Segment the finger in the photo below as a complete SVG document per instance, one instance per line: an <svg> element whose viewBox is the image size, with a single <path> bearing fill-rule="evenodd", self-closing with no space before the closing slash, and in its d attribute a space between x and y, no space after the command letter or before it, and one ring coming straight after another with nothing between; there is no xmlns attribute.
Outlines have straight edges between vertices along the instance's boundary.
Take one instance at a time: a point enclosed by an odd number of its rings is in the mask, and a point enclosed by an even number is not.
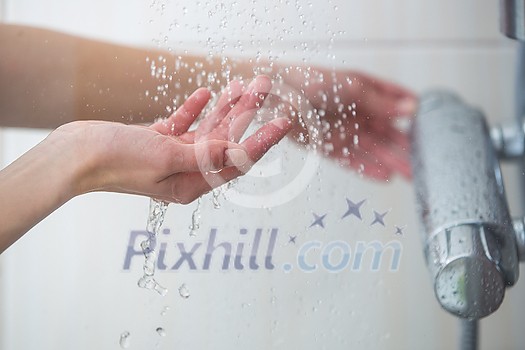
<svg viewBox="0 0 525 350"><path fill-rule="evenodd" d="M232 80L222 92L220 97L214 108L207 115L199 125L196 131L196 140L198 140L209 133L217 127L222 121L241 97L244 90L244 83L239 80Z"/></svg>
<svg viewBox="0 0 525 350"><path fill-rule="evenodd" d="M406 132L401 131L394 127L395 126L390 125L390 127L385 130L385 137L391 141L391 143L401 149L401 150L409 152L410 150L410 139Z"/></svg>
<svg viewBox="0 0 525 350"><path fill-rule="evenodd" d="M214 140L193 144L182 144L173 140L168 154L166 164L170 174L185 172L203 172L218 171L229 166L243 166L249 160L247 152L244 147L237 144L220 140Z"/></svg>
<svg viewBox="0 0 525 350"><path fill-rule="evenodd" d="M286 118L277 118L264 125L260 128L252 135L242 142L241 146L245 147L252 164L248 162L244 165L242 171L247 172L251 166L263 156L269 149L280 141L292 128L292 123Z"/></svg>
<svg viewBox="0 0 525 350"><path fill-rule="evenodd" d="M164 135L178 136L188 131L188 130L207 104L211 96L209 90L205 88L199 88L187 99L179 109L168 118L151 125L153 126L150 127Z"/></svg>
<svg viewBox="0 0 525 350"><path fill-rule="evenodd" d="M202 139L211 138L217 138L234 142L238 142L253 119L257 111L262 105L272 86L271 81L267 76L257 76L246 89L244 93L229 112L209 135L202 135Z"/></svg>
<svg viewBox="0 0 525 350"><path fill-rule="evenodd" d="M393 116L396 116L397 100L387 95L382 95L375 90L367 87L363 92L363 97L360 102L357 102L355 109L358 117L364 118L368 118L370 123L373 123L378 129L382 129L382 123L389 122Z"/></svg>
<svg viewBox="0 0 525 350"><path fill-rule="evenodd" d="M390 96L381 94L381 92L374 91L369 93L361 104L357 104L356 109L357 113L366 116L370 116L372 120L379 121L387 119L391 122L395 121L398 117L407 117L411 118L416 114L417 108L417 99L409 97L403 98L397 98Z"/></svg>
<svg viewBox="0 0 525 350"><path fill-rule="evenodd" d="M227 115L234 105L241 97L245 89L245 82L242 80L232 80L228 85L222 92L213 110L221 113L223 118Z"/></svg>
<svg viewBox="0 0 525 350"><path fill-rule="evenodd" d="M174 197L183 203L189 203L210 190L246 173L271 147L277 143L287 134L291 127L291 123L286 118L279 118L268 123L263 126L249 138L245 140L242 144L248 155L248 161L242 165L224 168L220 173L210 173L206 174L200 173L180 173L169 179L172 202Z"/></svg>
<svg viewBox="0 0 525 350"><path fill-rule="evenodd" d="M247 89L247 90L224 119L218 128L223 128L228 140L234 142L238 142L252 121L257 112L262 106L266 97L272 88L272 84L270 78L266 76L257 76L250 84Z"/></svg>
<svg viewBox="0 0 525 350"><path fill-rule="evenodd" d="M416 95L410 90L400 85L393 82L376 77L376 76L361 72L352 72L353 79L351 80L357 82L364 87L372 88L375 90L380 91L382 95L387 95L397 99L410 98L416 98Z"/></svg>
<svg viewBox="0 0 525 350"><path fill-rule="evenodd" d="M378 166L382 166L392 171L397 172L409 179L411 175L411 166L409 160L409 156L408 152L404 152L388 143L384 144L374 136L369 134L361 134L359 137L359 147L367 153L371 159L375 160Z"/></svg>
<svg viewBox="0 0 525 350"><path fill-rule="evenodd" d="M353 73L350 83L346 85L346 96L351 98L351 102L347 97L347 103L356 102L356 111L363 116L367 117L378 118L405 116L413 116L417 108L417 96L411 91L396 84L386 81L382 79L378 79L373 76L361 73Z"/></svg>
<svg viewBox="0 0 525 350"><path fill-rule="evenodd" d="M410 141L408 136L407 131L402 131L393 124L390 119L385 119L381 120L378 118L370 119L365 122L361 123L362 124L360 129L367 132L372 135L378 140L389 141L394 145L402 149L408 150L410 146Z"/></svg>
<svg viewBox="0 0 525 350"><path fill-rule="evenodd" d="M250 101L246 102L250 98L256 98L247 92L243 94L243 82L239 81L232 81L219 99L216 106L200 124L194 133L190 132L183 135L184 141L190 143L202 141L209 139L229 140L231 142L238 142L246 130L253 118L271 89L271 83L270 79L264 76L258 76L252 82L247 89L247 91L255 91L254 94L259 96L259 100L251 103L254 107L250 107ZM245 111L237 106L244 106ZM227 114L230 118L225 118ZM239 112L242 114L236 116Z"/></svg>
<svg viewBox="0 0 525 350"><path fill-rule="evenodd" d="M393 83L386 81L377 81L376 88L379 95L385 98L389 98L393 101L395 105L394 109L395 115L400 116L407 116L411 117L414 116L417 110L418 100L417 95L413 92L405 88Z"/></svg>

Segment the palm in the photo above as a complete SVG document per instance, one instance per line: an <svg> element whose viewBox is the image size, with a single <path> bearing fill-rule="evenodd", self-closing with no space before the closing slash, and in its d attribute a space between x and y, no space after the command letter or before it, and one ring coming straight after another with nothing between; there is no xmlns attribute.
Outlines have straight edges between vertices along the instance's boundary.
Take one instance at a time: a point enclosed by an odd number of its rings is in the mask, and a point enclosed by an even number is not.
<svg viewBox="0 0 525 350"><path fill-rule="evenodd" d="M203 144L213 144L219 141L239 142L271 88L271 82L267 77L259 76L245 89L240 81L232 81L215 106L200 123L196 131L188 131L190 127L203 110L210 97L208 90L200 89L195 92L174 115L166 120L152 125L151 129L170 137L177 141L188 145ZM220 173L213 171L196 171L170 175L169 182L174 184L172 192L177 197L189 198L186 202L190 202L204 193L247 172L255 162L261 158L272 146L285 136L292 126L286 118L278 118L264 125L240 144L244 147L249 159L244 165L222 169Z"/></svg>

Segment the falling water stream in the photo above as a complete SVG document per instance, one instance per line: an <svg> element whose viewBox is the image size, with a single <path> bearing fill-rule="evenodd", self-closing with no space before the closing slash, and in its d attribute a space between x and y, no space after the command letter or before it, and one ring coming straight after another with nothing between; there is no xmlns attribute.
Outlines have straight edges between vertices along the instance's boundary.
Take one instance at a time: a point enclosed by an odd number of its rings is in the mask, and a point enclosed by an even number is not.
<svg viewBox="0 0 525 350"><path fill-rule="evenodd" d="M156 261L156 252L155 250L157 241L157 237L164 220L165 214L168 207L168 203L152 199L150 201L149 213L147 225L147 230L148 238L141 243L141 247L145 257L145 260L143 266L143 276L138 281L138 286L147 289L154 290L163 296L167 294L168 289L159 284L154 277Z"/></svg>
<svg viewBox="0 0 525 350"><path fill-rule="evenodd" d="M139 279L137 283L139 287L155 291L162 296L164 296L168 293L168 289L159 284L155 278L155 269L157 255L155 250L157 242L157 237L164 221L166 211L168 207L168 203L151 198L150 201L149 212L146 229L148 235L147 239L140 244L145 258L143 266L143 276ZM129 331L125 331L120 334L119 344L121 348L126 349L130 347L130 339L131 335ZM158 335L162 337L166 337L166 332L164 328L158 326L155 330ZM166 305L160 315L164 315L170 308Z"/></svg>
<svg viewBox="0 0 525 350"><path fill-rule="evenodd" d="M230 47L226 36L214 38L210 37L204 42L200 42L208 49L209 57L191 66L182 56L176 56L175 67L167 67L165 56L148 58L145 63L150 67L151 75L160 81L156 90L145 91L145 96L152 103L160 103L162 97L167 96L169 85L178 88L186 82L177 80L177 75L184 71L191 73L187 83L191 85L196 82L199 87L219 83L221 89L235 77L232 72L238 63L233 59L227 57L228 49L235 48L239 53L244 53L246 43L239 40ZM258 49L255 59L250 61L254 63L253 74L264 74L271 71L279 58L288 56L286 50L281 42L292 34L299 34L300 45L294 49L301 49L304 56L301 62L306 65L314 52L308 45L302 30L316 31L314 23L303 15L306 10L311 11L312 3L308 1L306 7L298 0L294 2L286 2L287 6L295 6L304 28L285 25L285 18L275 18L262 21L272 10L279 10L282 1L271 6L264 6L264 14L255 15L255 8L250 12L244 12L240 3L214 5L208 2L199 5L210 8L206 12L211 19L216 16L223 16L219 29L226 30L229 24L227 18L235 13L238 17L246 14L246 22L241 25L267 30L264 26L275 26L268 33L269 50L266 55ZM143 274L138 281L138 287L155 291L163 297L169 291L154 278L157 261L157 238L163 223L168 206L166 202L156 200L152 198L150 202L147 225L147 238L140 244L144 255ZM286 102L273 110L273 115L278 115L282 108L288 108L285 114L295 116L307 131L308 135L301 133L297 141L310 143L305 148L315 151L320 144L320 136L328 130L330 125L322 122L328 98L326 93L321 94L322 102L320 107L297 114L290 105L301 105L301 96L292 97L284 96L284 89L282 99ZM297 70L304 79L305 87L312 83L322 84L332 78L335 98L334 102L338 107L338 112L342 112L344 108L348 108L348 118L356 119L356 105L346 106L338 99L342 85L335 76L324 76L322 72L316 72L309 69L281 67L273 71L272 77L276 86L286 86L284 77ZM188 13L188 9L184 6L179 13L181 17L171 23L167 32L163 33L157 43L160 48L169 44L168 32L177 31L184 23L184 18ZM200 227L202 204L200 197L191 217L190 236L196 236ZM212 205L218 210L221 206L219 199L236 182L231 182L212 191ZM203 62L210 61L221 56L220 69L215 72L206 72L203 68ZM330 60L334 59L332 47L334 38L341 33L330 26L325 29L330 33L331 38L328 50ZM166 112L171 113L181 104L185 96L176 96L166 108ZM164 1L153 0L151 6L162 16L167 8ZM178 295L183 299L190 298L190 288L183 282L178 289ZM130 333L126 331L120 334L120 346L127 349L130 345ZM356 122L352 142L355 147L360 143L357 134L359 126ZM151 329L162 337L166 337L166 331L162 326ZM346 137L347 131L339 120L338 129L342 137ZM352 148L345 148L342 156L350 158ZM194 30L198 33L205 31L200 24L196 24ZM331 143L324 147L321 151L330 152ZM165 315L170 308L166 305L160 315ZM328 4L337 12L337 8L328 0ZM275 93L279 94L282 88L276 88ZM172 47L167 47L168 52L173 53ZM170 68L174 68L174 72L170 74ZM264 56L268 56L265 64ZM314 51L320 49L315 46ZM282 32L277 29L282 27ZM276 33L274 38L271 33ZM346 118L346 113L341 114Z"/></svg>

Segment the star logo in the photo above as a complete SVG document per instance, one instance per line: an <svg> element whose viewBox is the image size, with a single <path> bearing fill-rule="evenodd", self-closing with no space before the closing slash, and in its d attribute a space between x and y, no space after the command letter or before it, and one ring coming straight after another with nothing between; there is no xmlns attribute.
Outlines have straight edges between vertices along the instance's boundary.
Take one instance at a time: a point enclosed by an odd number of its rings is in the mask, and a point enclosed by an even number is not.
<svg viewBox="0 0 525 350"><path fill-rule="evenodd" d="M319 226L323 228L325 228L324 223L323 221L327 214L322 215L318 215L315 213L313 213L314 218L315 218L314 222L310 225L310 228L314 226Z"/></svg>
<svg viewBox="0 0 525 350"><path fill-rule="evenodd" d="M359 220L363 220L362 219L360 211L360 208L366 200L366 199L359 201L361 202L355 203L346 197L346 199L348 208L344 215L343 214L342 219L348 216L352 215L356 216Z"/></svg>
<svg viewBox="0 0 525 350"><path fill-rule="evenodd" d="M395 226L395 235L403 235L404 233L403 231L404 227L401 227Z"/></svg>
<svg viewBox="0 0 525 350"><path fill-rule="evenodd" d="M346 197L347 210L346 211L339 220L342 220L350 216L354 216L362 222L365 226L369 223L368 227L374 227L374 231L378 229L387 229L390 231L394 226L395 230L394 235L403 236L406 226L387 225L385 218L390 212L392 209L382 212L370 209L371 213L365 208L363 210L363 204L369 200L365 198L357 202L355 202ZM314 212L311 212L314 218L309 227L310 228L317 226L326 229L325 224L325 220L330 212L325 213L320 215ZM297 244L296 238L297 240L298 235L288 234L288 240L286 244ZM368 215L373 213L373 219Z"/></svg>
<svg viewBox="0 0 525 350"><path fill-rule="evenodd" d="M379 224L385 227L384 218L387 214L389 212L387 211L383 213L380 213L374 210L374 219L370 225L371 226L376 225L374 224Z"/></svg>

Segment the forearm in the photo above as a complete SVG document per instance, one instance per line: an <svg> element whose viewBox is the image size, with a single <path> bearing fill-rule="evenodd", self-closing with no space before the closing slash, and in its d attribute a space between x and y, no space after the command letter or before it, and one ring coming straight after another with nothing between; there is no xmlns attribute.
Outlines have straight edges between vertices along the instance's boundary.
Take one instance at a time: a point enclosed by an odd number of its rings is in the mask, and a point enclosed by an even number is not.
<svg viewBox="0 0 525 350"><path fill-rule="evenodd" d="M74 148L60 144L60 140L55 141L48 138L25 154L0 172L0 253L6 249L32 227L76 194L75 181L78 177L80 168L77 164L81 164L72 153Z"/></svg>
<svg viewBox="0 0 525 350"><path fill-rule="evenodd" d="M8 126L55 127L73 120L99 118L116 120L134 115L154 114L160 111L160 107L146 102L144 92L157 84L151 77L146 62L147 52L79 38L55 32L27 27L0 25L0 42L2 46L0 57L0 117L3 124Z"/></svg>
<svg viewBox="0 0 525 350"><path fill-rule="evenodd" d="M169 115L174 99L180 102L200 85L205 85L214 91L225 84L228 77L221 73L224 67L219 59L208 59L199 56L170 54L166 51L133 48L81 38L51 31L22 26L0 25L0 43L2 47L0 55L0 125L8 126L53 128L74 120L97 119L127 122L150 122L156 117ZM250 63L238 63L231 74L253 76ZM213 82L196 77L203 71L217 74ZM152 74L152 63L158 69L165 65L165 73Z"/></svg>

